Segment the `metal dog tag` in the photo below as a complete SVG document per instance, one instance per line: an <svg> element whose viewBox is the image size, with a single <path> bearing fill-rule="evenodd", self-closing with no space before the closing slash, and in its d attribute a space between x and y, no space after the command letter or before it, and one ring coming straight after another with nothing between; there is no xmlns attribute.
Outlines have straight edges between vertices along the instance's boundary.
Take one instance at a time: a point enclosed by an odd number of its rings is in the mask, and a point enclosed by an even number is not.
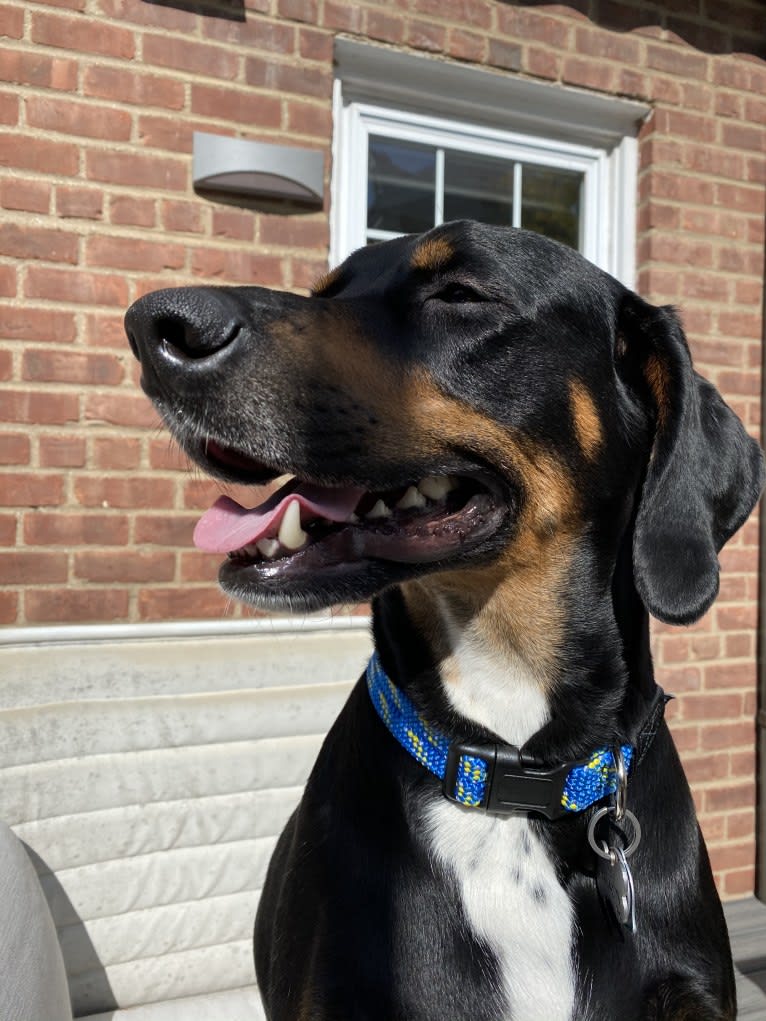
<svg viewBox="0 0 766 1021"><path fill-rule="evenodd" d="M636 931L635 894L632 874L622 848L609 848L604 842L603 847L607 854L598 857L596 880L599 893L602 898L610 907L618 923L634 935Z"/></svg>

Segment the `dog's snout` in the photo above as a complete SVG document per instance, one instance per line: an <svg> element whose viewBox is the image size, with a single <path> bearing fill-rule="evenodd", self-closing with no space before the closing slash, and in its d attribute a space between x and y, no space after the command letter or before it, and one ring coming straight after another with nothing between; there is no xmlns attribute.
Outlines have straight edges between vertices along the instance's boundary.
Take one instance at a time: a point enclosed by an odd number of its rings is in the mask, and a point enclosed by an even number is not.
<svg viewBox="0 0 766 1021"><path fill-rule="evenodd" d="M179 288L153 292L135 302L125 316L125 329L133 353L142 361L160 356L168 357L175 361L203 361L231 345L241 330L241 323L237 309L224 292L197 288Z"/></svg>

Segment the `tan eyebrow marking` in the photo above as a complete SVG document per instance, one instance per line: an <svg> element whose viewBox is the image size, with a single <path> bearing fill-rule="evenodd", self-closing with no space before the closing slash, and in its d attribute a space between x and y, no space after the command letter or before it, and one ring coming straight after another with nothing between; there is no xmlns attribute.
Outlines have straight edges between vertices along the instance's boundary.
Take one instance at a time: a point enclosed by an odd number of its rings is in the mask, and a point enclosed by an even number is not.
<svg viewBox="0 0 766 1021"><path fill-rule="evenodd" d="M444 268L454 256L454 250L449 242L444 237L424 240L415 249L411 258L410 264L413 269L429 270L433 271Z"/></svg>
<svg viewBox="0 0 766 1021"><path fill-rule="evenodd" d="M318 296L330 289L338 280L340 276L340 266L339 266L323 274L315 281L310 290L313 296Z"/></svg>
<svg viewBox="0 0 766 1021"><path fill-rule="evenodd" d="M603 434L602 425L592 395L582 382L572 379L569 383L570 398L572 409L572 416L579 445L588 460L593 460L597 454L603 442Z"/></svg>

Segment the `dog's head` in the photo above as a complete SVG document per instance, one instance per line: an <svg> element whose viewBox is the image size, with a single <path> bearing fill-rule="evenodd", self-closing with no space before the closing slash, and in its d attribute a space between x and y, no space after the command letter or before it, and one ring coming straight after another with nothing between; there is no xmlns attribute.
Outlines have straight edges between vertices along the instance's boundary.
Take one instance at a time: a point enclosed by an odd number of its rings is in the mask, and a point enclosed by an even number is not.
<svg viewBox="0 0 766 1021"><path fill-rule="evenodd" d="M652 307L568 248L529 232L458 222L360 250L320 281L309 298L257 288L185 288L151 293L129 309L125 327L142 366L144 387L183 449L209 473L227 481L261 484L287 473L294 477L263 505L248 513L224 498L200 521L197 544L229 555L220 572L223 587L237 597L267 608L312 608L367 599L389 585L438 573L498 569L506 573L529 565L561 535L586 536L608 571L623 536L633 526L635 583L648 609L662 620L684 623L700 617L718 593L718 550L747 517L760 493L764 473L760 450L713 387L694 373L681 327L672 309Z"/></svg>

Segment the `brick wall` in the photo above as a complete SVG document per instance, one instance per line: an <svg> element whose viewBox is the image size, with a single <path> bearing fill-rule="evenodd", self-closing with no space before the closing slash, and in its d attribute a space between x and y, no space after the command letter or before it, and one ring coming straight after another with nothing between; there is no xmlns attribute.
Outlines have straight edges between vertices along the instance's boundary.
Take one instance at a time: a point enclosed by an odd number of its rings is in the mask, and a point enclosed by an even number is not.
<svg viewBox="0 0 766 1021"><path fill-rule="evenodd" d="M638 210L638 288L648 300L680 304L700 369L716 382L756 436L759 430L766 161L766 72L762 0L676 0L662 4L632 0L575 0L571 5L484 0L408 0L353 3L311 0L220 0L219 16L200 16L193 2L163 5L137 0L0 1L0 623L13 624L151 620L240 614L214 586L217 560L190 550L192 524L217 490L184 467L136 384L138 371L124 341L121 320L129 301L155 287L197 282L250 282L302 289L326 267L328 199L323 211L288 215L277 204L241 205L197 197L189 184L193 129L301 143L324 151L329 182L333 37L337 32L650 102L655 112L641 132ZM754 717L756 696L757 525L752 520L725 551L721 597L712 612L692 629L655 628L661 680L681 697L670 711L725 895L752 890L754 869Z"/></svg>

